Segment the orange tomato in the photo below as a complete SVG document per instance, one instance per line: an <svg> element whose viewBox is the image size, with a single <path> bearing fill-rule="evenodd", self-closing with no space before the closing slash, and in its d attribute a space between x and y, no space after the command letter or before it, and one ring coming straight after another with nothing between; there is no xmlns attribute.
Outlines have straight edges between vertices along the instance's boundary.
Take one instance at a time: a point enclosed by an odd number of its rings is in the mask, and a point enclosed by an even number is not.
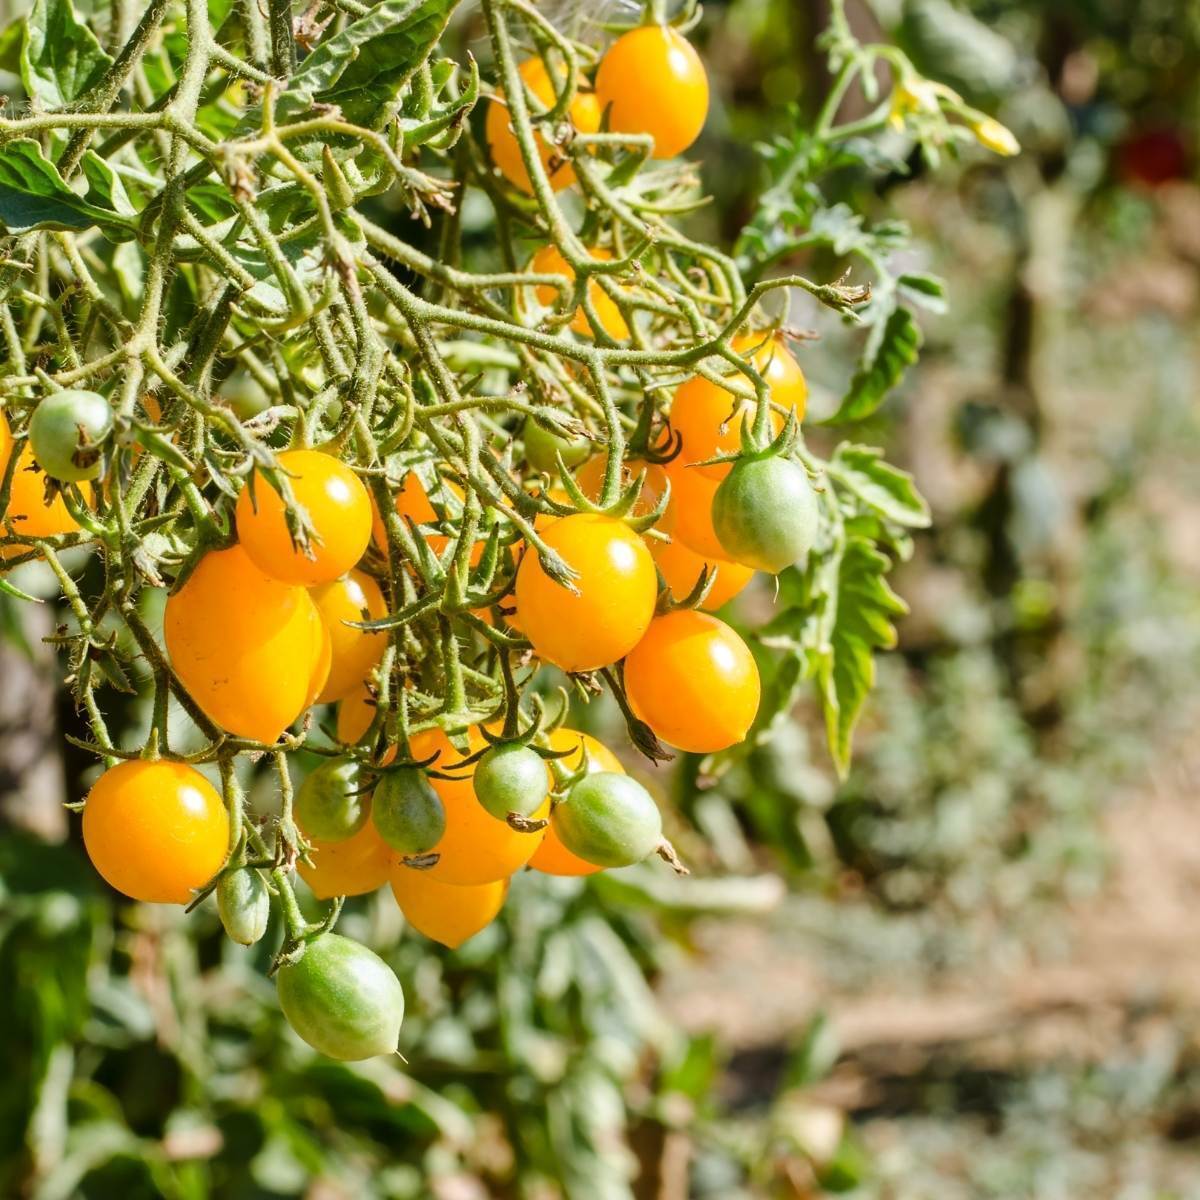
<svg viewBox="0 0 1200 1200"><path fill-rule="evenodd" d="M666 516L662 524L663 528L696 554L709 561L726 560L726 553L715 532L712 519L712 505L719 483L676 459L667 465L666 472L671 485L671 495Z"/></svg>
<svg viewBox="0 0 1200 1200"><path fill-rule="evenodd" d="M310 866L302 862L297 863L297 870L318 899L365 894L375 890L387 882L391 858L390 850L378 835L372 822L368 820L356 833L341 841L325 842L312 839L311 857L314 865Z"/></svg>
<svg viewBox="0 0 1200 1200"><path fill-rule="evenodd" d="M534 191L516 137L511 126L507 105L503 103L503 92L497 92L497 99L489 103L485 121L485 136L493 163L514 186L528 194ZM575 183L575 173L569 161L563 157L558 149L547 144L539 133L535 133L535 140L541 160L554 190L559 191ZM554 103L555 87L545 64L539 57L521 63L519 70L527 89L548 107ZM570 123L580 132L595 133L600 127L600 107L594 94L578 90L569 108ZM566 74L559 71L560 81Z"/></svg>
<svg viewBox="0 0 1200 1200"><path fill-rule="evenodd" d="M640 639L652 618L657 596L657 581L652 558L643 541L622 522L599 514L575 514L549 524L541 535L546 544L577 572L573 592L553 581L542 569L536 553L527 552L518 570L515 593L521 628L541 658L569 672L591 671L622 658Z"/></svg>
<svg viewBox="0 0 1200 1200"><path fill-rule="evenodd" d="M678 462L686 464L698 463L714 457L735 453L740 449L742 423L754 419L754 404L743 400L701 376L696 376L677 387L670 412L671 427L682 438ZM763 344L763 335L751 334L733 338L732 348L743 355L750 354L753 363L767 381L772 401L786 409L795 409L798 421L804 417L807 393L807 384L801 368L779 337L770 338ZM728 474L731 463L701 465L693 469L715 480L720 480ZM772 411L771 420L776 434L783 429L784 419ZM737 371L730 378L746 385L750 382Z"/></svg>
<svg viewBox="0 0 1200 1200"><path fill-rule="evenodd" d="M473 886L448 884L431 877L428 871L407 867L395 859L391 866L390 880L393 893L408 923L426 937L455 950L491 922L500 911L508 892L509 880L504 879Z"/></svg>
<svg viewBox="0 0 1200 1200"><path fill-rule="evenodd" d="M130 760L104 771L87 796L82 823L85 848L96 869L110 885L132 899L148 902L188 904L193 898L193 890L206 884L224 864L229 848L229 817L220 796L204 776L188 765L179 762Z"/></svg>
<svg viewBox="0 0 1200 1200"><path fill-rule="evenodd" d="M669 590L677 600L684 600L696 585L704 568L717 571L708 595L702 607L709 611L715 611L737 595L746 587L754 573L753 568L721 559L706 559L692 551L677 538L666 541L646 539L657 566Z"/></svg>
<svg viewBox="0 0 1200 1200"><path fill-rule="evenodd" d="M327 680L317 699L322 703L339 700L351 695L380 660L387 645L387 634L383 632L372 633L350 626L345 622L380 619L388 611L382 592L374 579L356 568L342 578L315 589L311 593L331 642L331 664Z"/></svg>
<svg viewBox="0 0 1200 1200"><path fill-rule="evenodd" d="M620 309L595 278L590 278L586 291L604 331L612 340L623 341L631 335ZM554 244L546 244L534 255L529 264L530 273L559 275L574 281L575 273ZM586 337L594 337L594 331L582 304L571 318L570 329ZM534 289L539 304L552 307L560 298L559 290L543 283ZM592 258L603 261L611 260L612 252L601 248L593 248L588 251Z"/></svg>
<svg viewBox="0 0 1200 1200"><path fill-rule="evenodd" d="M410 471L402 480L395 499L395 508L402 518L406 518L416 526L437 524L441 518L434 506L424 485L415 471ZM384 553L387 549L387 534L383 521L372 500L372 536L377 547ZM434 555L440 555L445 549L451 538L443 534L430 534L426 539ZM441 486L462 501L464 497L463 489L453 481L441 480ZM472 565L477 564L482 554L484 542L480 540L472 550Z"/></svg>
<svg viewBox="0 0 1200 1200"><path fill-rule="evenodd" d="M331 455L313 450L294 450L278 454L279 467L287 474L297 504L306 510L314 532L310 545L311 558L293 545L287 526L283 502L279 494L259 477L252 499L249 484L239 495L235 511L239 539L252 561L265 573L284 582L309 586L330 582L345 573L361 559L371 535L371 504L366 488L352 470Z"/></svg>
<svg viewBox="0 0 1200 1200"><path fill-rule="evenodd" d="M709 100L707 76L702 61L693 46L678 31L663 25L644 25L622 34L603 56L596 78L596 93L601 110L609 113L609 126L614 132L651 135L654 140L653 158L671 158L687 149L697 138L705 122Z"/></svg>
<svg viewBox="0 0 1200 1200"><path fill-rule="evenodd" d="M8 505L2 516L4 522L11 524L15 533L31 537L48 537L76 531L79 527L68 511L60 494L56 495L49 505L45 501L45 476L38 468L29 444L25 442L21 448L11 483ZM0 413L0 473L6 471L13 449L13 439L6 419ZM15 546L4 547L4 557L12 557L23 553L22 547Z"/></svg>
<svg viewBox="0 0 1200 1200"><path fill-rule="evenodd" d="M741 742L753 723L760 701L760 682L757 667L749 648L734 630L714 616L692 610L678 610L655 618L643 639L626 658L624 678L631 709L665 742L686 752L711 753Z"/></svg>
<svg viewBox="0 0 1200 1200"><path fill-rule="evenodd" d="M321 668L326 662L327 637L318 612L307 591L266 576L238 546L205 555L181 588L167 598L164 616L164 634L170 661L185 687L208 716L232 734L271 743L295 720L324 684Z"/></svg>
<svg viewBox="0 0 1200 1200"><path fill-rule="evenodd" d="M437 863L423 872L440 883L458 885L482 885L507 878L526 864L542 840L544 832L523 833L490 815L476 799L469 767L460 779L448 780L431 777L430 782L442 800L445 809L446 831L431 852L440 855ZM424 760L435 754L440 755L430 769L436 771L459 761L463 757L439 729L416 734L411 740L412 754L415 760ZM485 742L475 728L468 733L471 754L484 747ZM549 812L549 776L547 772L547 801L533 814L531 819L546 819Z"/></svg>
<svg viewBox="0 0 1200 1200"><path fill-rule="evenodd" d="M644 473L642 489L631 515L642 516L653 510L667 487L667 473L661 465L628 458L622 465L621 478L622 488L627 488L637 476ZM575 472L575 478L580 488L589 499L598 502L602 490L607 463L606 455L600 454L591 458Z"/></svg>
<svg viewBox="0 0 1200 1200"><path fill-rule="evenodd" d="M590 735L561 727L550 734L548 739L551 749L574 751L561 761L569 771L578 770L581 765L578 751L582 747L588 773L605 772L624 774L624 767L612 751ZM565 847L551 824L547 829L543 840L528 863L530 867L543 873L560 876L585 876L598 872L601 867L581 859Z"/></svg>

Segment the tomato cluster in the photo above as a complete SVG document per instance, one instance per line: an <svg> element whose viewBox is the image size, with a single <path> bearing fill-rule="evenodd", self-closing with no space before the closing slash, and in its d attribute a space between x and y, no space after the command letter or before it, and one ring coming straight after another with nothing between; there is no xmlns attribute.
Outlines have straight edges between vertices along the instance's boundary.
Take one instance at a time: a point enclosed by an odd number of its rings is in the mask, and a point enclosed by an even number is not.
<svg viewBox="0 0 1200 1200"><path fill-rule="evenodd" d="M120 893L143 902L190 904L212 893L228 936L243 946L259 941L278 910L285 936L274 966L281 1007L297 1033L323 1054L352 1060L395 1050L405 1003L398 979L380 958L329 929L341 899L389 887L410 926L432 940L456 948L495 919L518 872L582 877L660 856L682 871L653 795L608 747L570 725L528 684L544 668L563 672L581 700L608 687L628 719L632 743L655 759L673 750L710 756L738 745L754 727L760 700L758 665L746 640L715 613L748 586L756 571L776 572L806 557L817 535L818 499L793 448L806 397L805 375L779 335L755 323L700 342L634 417L600 390L557 422L521 401L489 426L458 403L454 424L376 439L344 379L331 389L346 420L334 431L300 406L289 437L245 433L216 456L183 452L196 415L174 423L154 396L141 397L139 422L118 394L58 388L28 406L28 420L0 421L7 557L46 555L85 541L95 515L108 516L147 449L158 445L183 496L169 518L186 531L163 556L169 584L138 559L150 587L166 587L160 646L131 603L122 608L155 679L154 734L140 754L97 745L110 762L83 804L83 840L97 871ZM494 169L522 194L543 174L555 192L585 180L583 161L562 153L571 136L624 137L641 160L677 156L698 137L708 108L708 84L698 55L678 31L651 22L616 39L589 83L581 74L558 127L517 139L502 90L493 90L482 127ZM640 308L664 307L617 240L594 224L573 252L562 238L539 246L518 275L513 309L531 325L590 348L641 344ZM280 774L280 814L259 819L245 811L238 770L268 755ZM555 106L566 75L537 58L520 66L521 85L539 113ZM168 695L180 701L208 745L183 761L168 735ZM330 921L307 925L292 892L293 868L318 900L334 900ZM398 371L387 384L415 407L446 400L426 375L420 390ZM586 355L566 356L554 387L584 393ZM470 449L481 435L504 447L502 471L485 473ZM130 541L122 512L95 537L117 558ZM135 572L105 582L124 604ZM152 497L146 529L165 525Z"/></svg>

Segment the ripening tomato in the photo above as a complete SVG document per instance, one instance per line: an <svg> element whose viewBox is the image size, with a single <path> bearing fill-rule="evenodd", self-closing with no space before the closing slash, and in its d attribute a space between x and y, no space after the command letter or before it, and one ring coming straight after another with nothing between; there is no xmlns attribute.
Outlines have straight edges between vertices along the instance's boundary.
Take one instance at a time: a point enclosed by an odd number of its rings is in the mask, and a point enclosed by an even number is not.
<svg viewBox="0 0 1200 1200"><path fill-rule="evenodd" d="M302 958L281 967L275 977L281 1010L296 1033L318 1052L339 1061L354 1061L396 1053L405 1004L402 986L391 968L375 953L359 943L335 933L324 932L308 941Z"/></svg>
<svg viewBox="0 0 1200 1200"><path fill-rule="evenodd" d="M372 523L370 496L353 470L332 456L316 450L291 450L278 455L279 468L286 473L297 504L305 509L314 532L307 555L294 545L287 527L284 504L279 494L260 477L255 479L253 497L248 483L237 499L236 517L239 540L254 563L265 573L284 582L309 586L331 582L347 572L360 560L370 539Z"/></svg>
<svg viewBox="0 0 1200 1200"><path fill-rule="evenodd" d="M496 99L489 103L485 121L485 135L493 163L510 182L522 191L531 195L533 188L521 154L520 146L512 129L507 106L503 101L503 92L498 90ZM534 134L539 154L553 189L558 192L575 182L575 170L559 149L547 144L539 133ZM518 69L527 89L548 107L555 102L555 88L544 61L539 58L531 58L522 63ZM580 133L595 133L600 127L600 109L595 94L578 89L569 109L570 122ZM563 68L559 73L560 84L566 73Z"/></svg>
<svg viewBox="0 0 1200 1200"><path fill-rule="evenodd" d="M95 868L111 886L132 899L148 902L188 904L193 898L193 890L206 884L224 864L229 847L229 817L220 796L204 776L185 763L163 760L129 760L107 769L90 789L83 811L82 829L85 848Z"/></svg>
<svg viewBox="0 0 1200 1200"><path fill-rule="evenodd" d="M520 832L489 814L475 798L471 769L467 767L455 781L431 777L429 781L444 804L446 828L443 836L429 851L439 855L439 861L425 873L443 883L459 885L480 885L507 878L526 864L542 840L543 832ZM431 770L444 770L463 758L440 729L416 734L411 740L412 757L419 761L439 755ZM478 752L486 744L475 728L468 733L470 753ZM548 793L545 802L530 815L535 820L546 819L549 811Z"/></svg>
<svg viewBox="0 0 1200 1200"><path fill-rule="evenodd" d="M410 471L401 482L395 498L395 511L414 525L435 525L441 520L419 475L414 471ZM372 537L377 547L386 554L388 542L386 528L372 501ZM442 479L440 483L440 490L435 493L440 503L445 504L445 495L447 491L460 501L464 498L463 489L456 483ZM428 534L427 542L434 554L440 556L451 539L446 534ZM473 548L471 559L472 565L477 564L483 552L484 540L479 540Z"/></svg>
<svg viewBox="0 0 1200 1200"><path fill-rule="evenodd" d="M408 923L426 937L455 950L491 922L500 911L508 892L509 880L504 879L473 886L447 884L431 877L428 871L410 868L397 861L393 865L390 878L393 894Z"/></svg>
<svg viewBox="0 0 1200 1200"><path fill-rule="evenodd" d="M745 588L754 574L753 568L721 559L707 559L695 553L676 537L668 541L653 539L648 542L657 567L668 589L677 600L682 601L692 592L705 568L716 572L707 597L702 606L706 611L715 611L731 600Z"/></svg>
<svg viewBox="0 0 1200 1200"><path fill-rule="evenodd" d="M737 562L775 574L806 557L816 541L819 529L819 505L806 471L802 466L776 455L765 458L741 459L718 487L711 507L711 524L726 555Z"/></svg>
<svg viewBox="0 0 1200 1200"><path fill-rule="evenodd" d="M534 470L550 474L557 472L557 458L561 457L564 464L569 468L575 467L587 459L592 449L592 441L589 437L569 438L561 437L543 427L532 417L527 417L523 427L523 439L526 460Z"/></svg>
<svg viewBox="0 0 1200 1200"><path fill-rule="evenodd" d="M642 516L652 511L667 488L667 474L662 466L637 459L627 459L622 463L621 476L621 486L624 490L640 475L644 475L641 492L631 512L632 516ZM583 493L597 504L602 491L607 464L607 455L600 454L591 458L575 472L575 479Z"/></svg>
<svg viewBox="0 0 1200 1200"><path fill-rule="evenodd" d="M573 785L566 799L553 809L552 824L564 846L578 857L601 866L614 868L632 865L645 859L662 844L661 816L651 796L641 784L624 774L599 772L587 776Z"/></svg>
<svg viewBox="0 0 1200 1200"><path fill-rule="evenodd" d="M223 873L216 889L216 897L219 916L227 936L237 944L248 946L256 944L265 935L270 915L270 898L267 887L259 871L249 866Z"/></svg>
<svg viewBox="0 0 1200 1200"><path fill-rule="evenodd" d="M755 404L742 400L701 376L696 376L677 387L670 412L670 425L681 440L678 462L685 464L702 463L711 458L735 453L740 449L742 423L754 420ZM783 408L795 410L798 421L804 416L808 386L801 368L779 337L766 338L761 333L736 337L732 343L733 350L749 356L768 384L772 401ZM724 478L730 470L731 463L701 465L692 469L717 480ZM772 411L771 418L775 434L782 430L785 418ZM748 378L734 371L731 379L748 386Z"/></svg>
<svg viewBox="0 0 1200 1200"><path fill-rule="evenodd" d="M349 621L376 620L386 615L387 608L382 592L374 579L356 568L342 578L312 590L311 594L329 636L331 645L331 665L327 680L317 699L322 704L342 699L353 693L380 660L387 645L387 634L383 632L372 633L345 624Z"/></svg>
<svg viewBox="0 0 1200 1200"><path fill-rule="evenodd" d="M164 615L164 635L171 663L190 694L213 721L235 735L269 743L275 741L325 683L320 669L326 660L327 637L317 609L306 590L268 577L253 563L239 545L206 554L180 589L167 598Z"/></svg>
<svg viewBox="0 0 1200 1200"><path fill-rule="evenodd" d="M45 501L45 477L39 470L29 443L25 442L21 448L11 483L8 506L2 515L3 521L11 525L18 535L33 537L48 537L77 531L79 526L68 511L61 496L57 494L49 505ZM0 472L6 471L13 447L13 440L6 420L0 413ZM4 557L10 557L23 553L19 546L4 547Z"/></svg>
<svg viewBox="0 0 1200 1200"><path fill-rule="evenodd" d="M615 341L622 341L630 336L629 328L620 309L594 277L588 281L587 293L604 332ZM575 273L555 245L549 244L540 249L529 262L530 273L558 275L574 281ZM594 337L594 330L582 305L576 309L569 325L572 330L586 337ZM561 296L555 287L542 284L536 287L535 292L538 302L547 307L555 306ZM612 260L612 252L601 248L593 248L588 251L592 258L602 261Z"/></svg>
<svg viewBox="0 0 1200 1200"><path fill-rule="evenodd" d="M312 867L300 861L296 869L318 899L365 894L377 889L387 881L391 852L379 836L372 821L368 820L351 836L342 840L326 842L310 836Z"/></svg>
<svg viewBox="0 0 1200 1200"><path fill-rule="evenodd" d="M731 558L717 536L713 525L712 508L719 482L676 460L667 465L666 472L671 485L671 495L663 528L696 554L709 561Z"/></svg>
<svg viewBox="0 0 1200 1200"><path fill-rule="evenodd" d="M624 773L624 767L612 751L590 735L563 728L551 732L548 739L551 748L558 751L573 751L560 762L571 772L577 771L581 765L579 752L582 748L588 773L606 772L619 774ZM560 876L586 876L602 870L599 865L587 862L571 852L563 845L552 823L545 831L545 837L529 862L530 867L543 873Z"/></svg>
<svg viewBox="0 0 1200 1200"><path fill-rule="evenodd" d="M101 446L113 428L113 414L106 397L92 391L69 389L46 396L35 408L29 423L29 444L40 467L54 478L65 481L78 481L97 478L101 467Z"/></svg>
<svg viewBox="0 0 1200 1200"><path fill-rule="evenodd" d="M710 614L684 609L657 616L641 641L626 658L624 676L627 693L632 709L666 744L693 753L711 753L743 741L757 714L760 697L760 679L755 659L741 637L729 626Z"/></svg>
<svg viewBox="0 0 1200 1200"><path fill-rule="evenodd" d="M527 552L518 571L515 593L521 628L541 658L571 672L590 671L619 660L640 640L652 617L657 596L657 580L651 556L641 538L620 521L598 514L575 514L549 524L541 535L546 544L577 572L573 592L552 580L542 569L536 553Z"/></svg>
<svg viewBox="0 0 1200 1200"><path fill-rule="evenodd" d="M495 818L505 820L512 812L526 818L542 806L552 781L546 762L533 748L516 743L495 745L477 761L473 774L473 788L479 803Z"/></svg>
<svg viewBox="0 0 1200 1200"><path fill-rule="evenodd" d="M376 711L375 701L364 683L339 703L335 730L339 741L351 745L356 744L364 735L374 719Z"/></svg>
<svg viewBox="0 0 1200 1200"><path fill-rule="evenodd" d="M602 112L609 111L609 128L618 133L648 134L654 138L653 158L672 158L687 149L697 138L707 117L709 90L705 68L696 50L679 32L667 26L651 24L632 29L618 38L602 58L596 78L596 95Z"/></svg>

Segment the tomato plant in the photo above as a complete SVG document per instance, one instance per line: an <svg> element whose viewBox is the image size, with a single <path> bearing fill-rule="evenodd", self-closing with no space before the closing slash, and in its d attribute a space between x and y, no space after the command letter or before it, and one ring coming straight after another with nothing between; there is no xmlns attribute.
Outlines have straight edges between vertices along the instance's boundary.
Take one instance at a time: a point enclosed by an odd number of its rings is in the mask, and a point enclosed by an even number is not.
<svg viewBox="0 0 1200 1200"><path fill-rule="evenodd" d="M105 397L93 392L68 389L48 396L39 403L30 420L29 445L38 464L47 474L64 481L77 481L94 478L100 473L102 444L111 432L113 421L112 411Z"/></svg>

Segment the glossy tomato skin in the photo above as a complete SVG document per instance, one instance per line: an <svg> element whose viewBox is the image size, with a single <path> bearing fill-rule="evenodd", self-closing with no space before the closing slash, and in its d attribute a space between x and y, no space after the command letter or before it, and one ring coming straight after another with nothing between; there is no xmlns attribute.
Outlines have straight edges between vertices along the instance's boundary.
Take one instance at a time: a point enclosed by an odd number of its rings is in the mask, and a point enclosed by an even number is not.
<svg viewBox="0 0 1200 1200"><path fill-rule="evenodd" d="M45 477L39 470L30 445L27 440L21 448L11 483L8 505L2 516L4 521L10 524L18 535L33 537L48 537L77 531L79 526L67 509L61 496L57 495L48 506L45 502ZM6 419L0 413L0 472L6 471L13 449L13 441ZM22 553L20 546L5 547L4 556L9 557Z"/></svg>
<svg viewBox="0 0 1200 1200"><path fill-rule="evenodd" d="M755 718L760 700L760 681L756 663L747 645L733 629L712 615L692 610L677 610L655 618L643 639L625 659L625 684L632 709L666 744L692 753L712 753L743 741Z"/></svg>
<svg viewBox="0 0 1200 1200"><path fill-rule="evenodd" d="M432 851L445 834L447 822L446 810L440 797L422 770L415 768L402 768L386 773L377 784L372 802L372 820L379 835L392 851L401 855L421 855Z"/></svg>
<svg viewBox="0 0 1200 1200"><path fill-rule="evenodd" d="M707 597L702 606L705 611L716 611L742 592L754 575L753 568L721 559L707 559L689 549L676 536L667 541L656 539L649 543L657 567L667 587L677 601L681 601L690 595L705 568L716 573Z"/></svg>
<svg viewBox="0 0 1200 1200"><path fill-rule="evenodd" d="M356 1061L396 1052L405 1006L403 990L395 974L380 957L363 945L334 933L322 933L308 943L300 961L281 967L275 976L280 1005L290 1025L301 1038L320 1053L341 1061Z"/></svg>
<svg viewBox="0 0 1200 1200"><path fill-rule="evenodd" d="M707 459L739 452L741 445L741 430L745 421L754 422L755 403L741 400L725 389L701 376L696 376L676 388L670 415L671 428L681 439L678 461L682 464L706 463L692 469L718 481L729 473L731 463L707 464ZM780 338L766 338L759 333L734 338L732 348L744 356L749 356L768 384L772 402L795 412L798 421L804 417L807 394L807 383L800 367ZM773 411L771 417L774 433L783 429L784 417ZM749 379L735 371L731 379L749 387Z"/></svg>
<svg viewBox="0 0 1200 1200"><path fill-rule="evenodd" d="M229 848L229 820L220 796L204 776L186 764L164 760L129 760L108 769L94 784L83 807L83 839L89 856L97 870L111 886L130 898L146 902L188 904L193 898L193 890L206 884L223 865Z"/></svg>
<svg viewBox="0 0 1200 1200"><path fill-rule="evenodd" d="M485 120L485 136L493 163L510 183L528 195L533 189L516 137L511 127L508 109L501 91L497 99L489 103ZM575 182L575 172L569 161L562 157L556 148L546 143L539 132L534 135L540 157L554 191L560 191ZM538 57L520 63L519 70L527 88L548 107L554 103L555 87L545 63ZM595 133L600 127L600 110L595 94L578 90L569 108L570 122L579 132Z"/></svg>
<svg viewBox="0 0 1200 1200"><path fill-rule="evenodd" d="M370 796L364 793L362 775L357 761L347 758L325 760L306 776L296 794L294 808L295 818L307 835L325 842L344 840L359 831L370 816Z"/></svg>
<svg viewBox="0 0 1200 1200"><path fill-rule="evenodd" d="M29 443L38 464L47 474L59 480L76 482L96 478L101 466L99 447L112 431L113 415L107 400L97 392L69 389L46 396L33 411L29 427Z"/></svg>
<svg viewBox="0 0 1200 1200"><path fill-rule="evenodd" d="M387 880L391 853L376 831L373 822L367 820L356 833L343 840L324 842L306 833L312 843L312 867L302 861L297 864L298 872L318 899L366 894L380 888Z"/></svg>
<svg viewBox="0 0 1200 1200"><path fill-rule="evenodd" d="M256 944L265 934L270 914L270 901L268 892L260 872L250 867L230 871L223 875L216 889L216 896L219 915L227 936L237 944L248 946Z"/></svg>
<svg viewBox="0 0 1200 1200"><path fill-rule="evenodd" d="M503 879L484 884L459 886L445 883L431 877L427 871L410 868L397 861L392 868L391 885L394 896L408 923L425 937L455 950L490 923L500 911L508 893L509 879Z"/></svg>
<svg viewBox="0 0 1200 1200"><path fill-rule="evenodd" d="M240 494L235 508L239 540L252 561L266 574L280 581L310 587L330 582L347 573L363 555L371 536L372 512L369 493L351 468L330 455L314 450L291 450L278 455L279 468L287 474L296 502L306 510L314 531L308 556L291 543L282 497L260 477L255 480L253 497L249 485Z"/></svg>
<svg viewBox="0 0 1200 1200"><path fill-rule="evenodd" d="M458 773L463 778L452 780L431 777L430 782L445 806L445 833L430 851L439 855L438 862L427 870L428 877L452 885L480 885L508 878L527 863L542 840L543 832L519 832L489 814L475 797L470 768ZM463 757L439 729L416 734L411 740L412 756L422 761L436 754L438 758L431 769L437 772L456 763ZM477 730L473 729L468 734L470 753L476 752L486 744ZM549 810L549 796L531 815L534 820L547 818Z"/></svg>
<svg viewBox="0 0 1200 1200"><path fill-rule="evenodd" d="M602 112L609 110L609 126L614 132L651 135L654 139L653 158L664 159L674 157L691 146L704 126L709 102L709 88L704 66L696 50L678 31L663 25L644 25L626 32L605 52L596 77L596 94Z"/></svg>
<svg viewBox="0 0 1200 1200"><path fill-rule="evenodd" d="M562 761L569 771L576 772L585 762L588 773L606 772L622 774L625 769L613 752L590 735L560 727L549 735L549 745L554 750L571 752ZM575 877L593 874L602 869L599 865L587 862L571 852L563 845L552 822L529 863L530 867L546 874ZM580 749L584 757L581 763Z"/></svg>
<svg viewBox="0 0 1200 1200"><path fill-rule="evenodd" d="M474 766L473 787L479 803L495 818L505 820L511 812L526 818L543 805L552 780L545 761L531 748L514 744L492 746Z"/></svg>
<svg viewBox="0 0 1200 1200"><path fill-rule="evenodd" d="M563 845L578 857L603 867L615 868L632 865L648 857L662 841L661 817L652 798L642 785L623 774L600 772L586 776L573 786L566 800L554 808L551 821Z"/></svg>
<svg viewBox="0 0 1200 1200"><path fill-rule="evenodd" d="M630 332L621 310L596 279L592 278L588 283L587 294L604 332L616 342L628 339ZM549 244L540 249L530 261L529 269L532 274L560 275L574 281L575 273L555 245ZM570 323L571 330L585 337L593 337L595 332L582 304L575 312ZM548 307L555 306L560 298L559 290L549 285L538 285L535 290L538 303ZM611 261L612 253L602 248L593 248L588 251L593 259Z"/></svg>
<svg viewBox="0 0 1200 1200"><path fill-rule="evenodd" d="M726 557L748 566L774 574L805 558L815 543L819 524L818 501L804 468L777 455L768 458L740 460L719 486L712 503L712 525Z"/></svg>
<svg viewBox="0 0 1200 1200"><path fill-rule="evenodd" d="M718 538L713 522L713 505L719 483L695 469L675 460L667 465L667 474L671 487L671 496L665 523L667 531L687 548L707 561L729 560L730 556Z"/></svg>
<svg viewBox="0 0 1200 1200"><path fill-rule="evenodd" d="M354 745L360 741L374 720L376 709L376 705L366 685L363 684L338 704L336 731L339 740L348 745Z"/></svg>
<svg viewBox="0 0 1200 1200"><path fill-rule="evenodd" d="M365 631L345 624L349 621L377 620L387 614L387 607L381 589L374 579L356 568L339 579L313 589L311 594L330 638L331 660L328 677L317 699L321 704L337 701L352 694L381 659L387 644L387 633Z"/></svg>
<svg viewBox="0 0 1200 1200"><path fill-rule="evenodd" d="M168 597L164 614L165 641L172 665L191 695L210 718L234 735L271 743L298 717L323 682L320 669L326 660L327 638L318 612L306 590L268 577L251 561L240 545L206 554L179 590Z"/></svg>
<svg viewBox="0 0 1200 1200"><path fill-rule="evenodd" d="M651 556L642 540L620 521L598 514L575 514L548 524L541 536L577 573L575 594L553 581L542 569L536 553L527 552L518 570L515 595L520 626L541 658L569 672L591 671L620 659L640 640L652 617L657 596L657 581Z"/></svg>

